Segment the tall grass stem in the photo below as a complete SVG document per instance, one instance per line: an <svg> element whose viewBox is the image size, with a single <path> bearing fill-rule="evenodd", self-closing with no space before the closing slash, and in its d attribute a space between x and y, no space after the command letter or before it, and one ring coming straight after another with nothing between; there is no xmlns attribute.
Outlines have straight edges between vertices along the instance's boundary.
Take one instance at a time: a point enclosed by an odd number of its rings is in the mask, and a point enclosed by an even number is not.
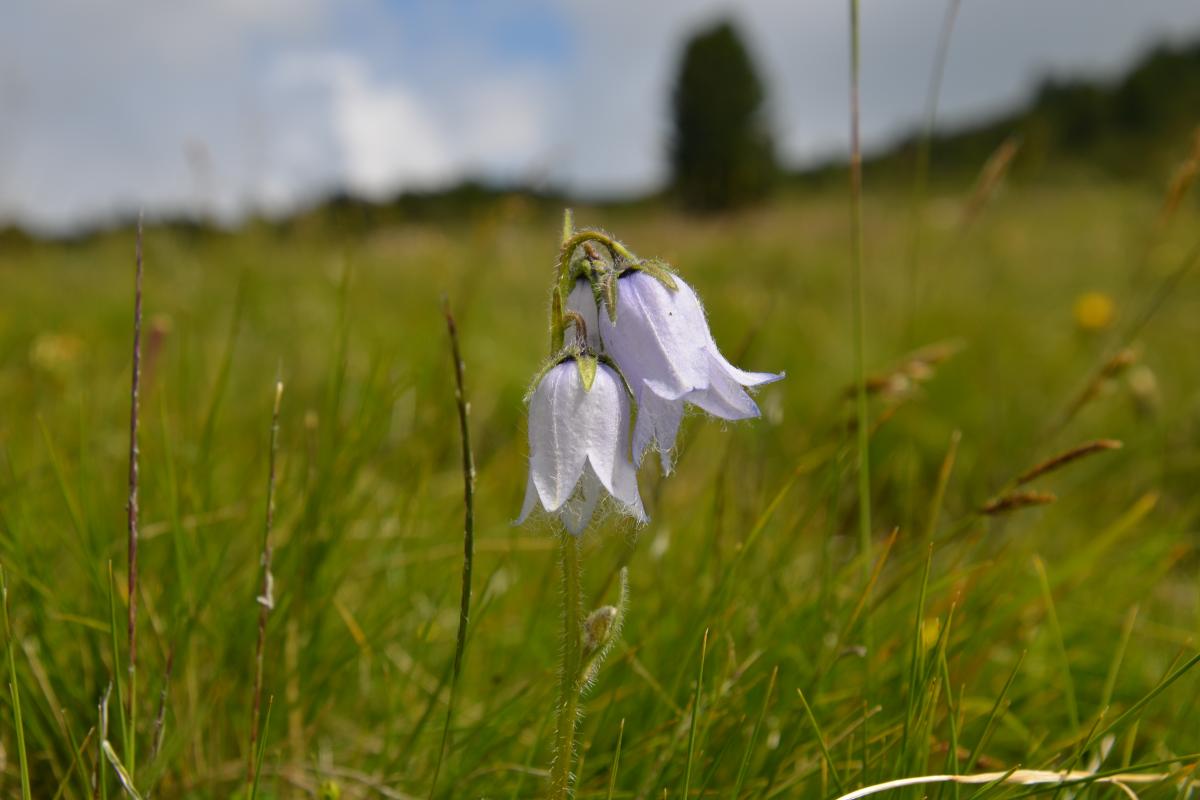
<svg viewBox="0 0 1200 800"><path fill-rule="evenodd" d="M864 578L869 579L871 568L871 514L870 499L869 426L865 366L865 311L863 265L862 161L860 136L859 87L859 28L860 24L858 0L851 0L851 124L850 179L852 263L851 268L854 364L857 388L856 395L859 532L863 561Z"/></svg>
<svg viewBox="0 0 1200 800"><path fill-rule="evenodd" d="M143 256L143 219L139 213L135 247L135 282L130 409L127 518L128 538L128 682L126 723L128 727L127 739L126 766L131 782L136 778L136 675L137 653L139 484L139 405L140 401Z"/></svg>
<svg viewBox="0 0 1200 800"><path fill-rule="evenodd" d="M268 461L267 495L261 554L261 573L260 592L256 599L258 607L258 623L255 656L255 670L249 739L247 773L247 787L254 786L258 759L256 744L258 740L261 702L264 674L264 657L267 621L274 604L271 533L274 524L279 422L284 385L281 377L277 377L275 383Z"/></svg>
<svg viewBox="0 0 1200 800"><path fill-rule="evenodd" d="M448 743L466 645L472 589L472 576L474 553L474 509L475 467L469 427L469 403L466 398L464 379L464 368L456 323L448 303L444 299L443 308L450 342L454 368L456 405L459 419L464 493L464 514L463 563L459 618L446 717L430 789L430 797L434 796L440 771Z"/></svg>

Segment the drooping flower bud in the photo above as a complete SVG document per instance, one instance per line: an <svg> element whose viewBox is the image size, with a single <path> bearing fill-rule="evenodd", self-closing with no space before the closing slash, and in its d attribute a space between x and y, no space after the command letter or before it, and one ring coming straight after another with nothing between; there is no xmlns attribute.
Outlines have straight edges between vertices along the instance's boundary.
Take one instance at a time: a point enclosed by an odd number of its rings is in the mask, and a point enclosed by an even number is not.
<svg viewBox="0 0 1200 800"><path fill-rule="evenodd" d="M721 419L738 420L761 416L759 409L745 389L780 380L784 375L738 370L722 355L713 338L700 301L689 285L676 275L663 276L661 268L643 270L635 267L624 270L616 281L615 316L602 296L599 310L589 285L579 280L567 299L569 308L582 316L595 318L604 350L612 357L628 380L639 406L633 440L635 461L639 463L652 444L659 453L663 469L668 474L672 468L671 456L685 403L690 403Z"/></svg>
<svg viewBox="0 0 1200 800"><path fill-rule="evenodd" d="M560 361L544 373L530 397L528 434L530 450L530 470L524 503L518 523L522 522L538 507L558 516L571 534L580 535L586 527L605 493L614 499L616 508L642 522L646 517L638 490L636 470L632 462L630 445L631 403L624 381L613 368L592 356L580 355Z"/></svg>

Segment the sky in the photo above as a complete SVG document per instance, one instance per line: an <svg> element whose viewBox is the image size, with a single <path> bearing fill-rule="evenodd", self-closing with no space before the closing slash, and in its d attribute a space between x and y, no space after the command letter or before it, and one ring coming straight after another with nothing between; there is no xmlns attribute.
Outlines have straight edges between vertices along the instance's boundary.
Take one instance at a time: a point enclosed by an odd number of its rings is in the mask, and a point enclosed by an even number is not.
<svg viewBox="0 0 1200 800"><path fill-rule="evenodd" d="M617 196L651 190L664 182L670 88L686 36L720 18L732 18L747 38L769 91L769 111L782 161L797 166L845 152L848 136L848 5L841 0L314 0L109 0L5 0L0 15L0 221L58 233L144 209L150 214L199 213L230 224L248 213L283 214L338 189L381 200L401 190L440 187L468 177L562 188L587 197ZM1200 2L1189 0L960 0L939 105L939 120L953 126L1020 104L1043 76L1117 76L1156 41L1200 38ZM877 148L921 124L939 34L950 0L862 0L862 121L865 146Z"/></svg>

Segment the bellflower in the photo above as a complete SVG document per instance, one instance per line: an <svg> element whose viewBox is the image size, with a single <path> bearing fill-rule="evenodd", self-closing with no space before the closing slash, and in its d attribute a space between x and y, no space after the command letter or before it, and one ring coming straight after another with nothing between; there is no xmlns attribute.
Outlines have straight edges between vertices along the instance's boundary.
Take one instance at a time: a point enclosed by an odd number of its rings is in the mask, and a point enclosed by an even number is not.
<svg viewBox="0 0 1200 800"><path fill-rule="evenodd" d="M604 288L603 280L615 282L615 288L594 293L588 280L577 281L568 298L567 307L596 327L605 352L614 359L631 387L639 407L633 438L634 459L639 463L652 444L659 453L664 472L672 470L670 460L685 403L692 404L714 416L731 421L761 416L758 407L745 389L782 379L783 374L744 371L732 365L722 354L712 337L702 305L691 286L659 264L642 262L596 282ZM608 306L615 296L615 307Z"/></svg>
<svg viewBox="0 0 1200 800"><path fill-rule="evenodd" d="M613 368L589 355L564 358L545 372L530 396L528 426L530 469L524 503L518 523L523 522L538 506L559 517L569 532L579 536L587 526L599 501L607 494L613 497L619 510L643 522L646 518L638 489L636 470L632 462L630 442L631 404L625 382Z"/></svg>

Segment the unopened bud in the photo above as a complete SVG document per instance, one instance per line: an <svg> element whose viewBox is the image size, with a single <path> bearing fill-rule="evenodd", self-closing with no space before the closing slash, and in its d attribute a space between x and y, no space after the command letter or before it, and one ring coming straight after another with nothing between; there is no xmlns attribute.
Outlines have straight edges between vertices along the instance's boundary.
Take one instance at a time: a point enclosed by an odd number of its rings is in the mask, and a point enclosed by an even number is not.
<svg viewBox="0 0 1200 800"><path fill-rule="evenodd" d="M583 645L585 655L590 655L603 648L610 638L612 627L617 615L616 607L607 605L597 609L589 614L584 623L584 640Z"/></svg>

